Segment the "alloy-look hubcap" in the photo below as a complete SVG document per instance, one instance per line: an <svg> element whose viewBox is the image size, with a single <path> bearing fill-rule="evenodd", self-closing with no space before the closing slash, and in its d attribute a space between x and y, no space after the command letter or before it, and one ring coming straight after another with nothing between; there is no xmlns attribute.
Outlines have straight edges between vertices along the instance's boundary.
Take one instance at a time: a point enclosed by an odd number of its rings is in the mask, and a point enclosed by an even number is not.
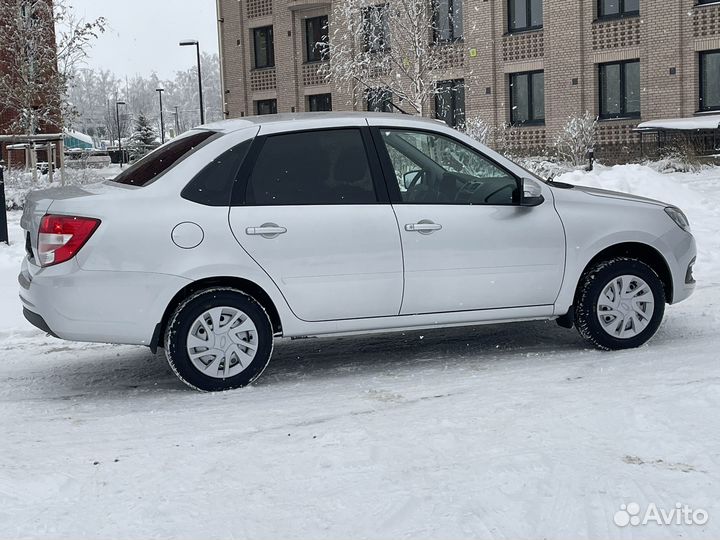
<svg viewBox="0 0 720 540"><path fill-rule="evenodd" d="M605 286L599 297L597 307L597 316L602 327L608 334L616 338L629 339L638 335L646 328L650 321L654 312L654 296L648 284L642 279L636 276L624 275L615 278Z"/></svg>
<svg viewBox="0 0 720 540"><path fill-rule="evenodd" d="M197 370L210 377L223 379L231 377L243 371L254 359L258 346L258 333L255 325L248 315L236 308L230 307L217 307L206 311L195 320L191 326L187 339L187 351L190 359Z"/></svg>

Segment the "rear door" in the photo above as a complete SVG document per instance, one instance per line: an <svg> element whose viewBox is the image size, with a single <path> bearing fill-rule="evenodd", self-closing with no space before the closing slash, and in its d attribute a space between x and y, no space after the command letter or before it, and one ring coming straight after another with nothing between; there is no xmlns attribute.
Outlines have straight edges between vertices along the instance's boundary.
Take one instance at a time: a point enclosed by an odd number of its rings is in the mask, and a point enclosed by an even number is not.
<svg viewBox="0 0 720 540"><path fill-rule="evenodd" d="M320 321L398 315L401 306L403 283L403 264L397 222L389 201L376 153L368 151L372 144L367 126L345 128L260 134L250 152L247 178L237 186L242 192L230 212L230 223L236 239L276 283L296 316L305 321Z"/></svg>

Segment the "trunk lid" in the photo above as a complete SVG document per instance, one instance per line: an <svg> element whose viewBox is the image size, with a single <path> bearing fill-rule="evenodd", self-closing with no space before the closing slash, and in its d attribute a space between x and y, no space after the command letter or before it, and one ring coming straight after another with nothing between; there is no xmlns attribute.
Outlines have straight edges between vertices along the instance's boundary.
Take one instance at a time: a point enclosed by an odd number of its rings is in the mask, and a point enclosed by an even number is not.
<svg viewBox="0 0 720 540"><path fill-rule="evenodd" d="M58 213L65 214L72 205L73 199L85 203L87 198L135 188L129 188L125 186L106 183L99 183L80 186L68 186L35 191L29 193L26 200L20 224L25 233L28 255L34 259L36 254L39 228L43 216L49 213L51 208L57 207Z"/></svg>

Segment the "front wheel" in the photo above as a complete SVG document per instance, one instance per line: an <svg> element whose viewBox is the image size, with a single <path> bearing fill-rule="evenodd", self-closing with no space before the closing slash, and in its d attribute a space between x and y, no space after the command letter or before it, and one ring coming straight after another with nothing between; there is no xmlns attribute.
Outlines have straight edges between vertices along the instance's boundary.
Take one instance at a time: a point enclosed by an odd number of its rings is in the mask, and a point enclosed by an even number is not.
<svg viewBox="0 0 720 540"><path fill-rule="evenodd" d="M253 298L238 290L230 288L212 288L195 293L178 306L171 317L165 335L165 348L167 360L178 377L190 387L203 391L220 391L243 387L251 383L260 376L269 362L273 348L273 332L271 323L265 309Z"/></svg>
<svg viewBox="0 0 720 540"><path fill-rule="evenodd" d="M656 272L648 265L638 260L627 258L617 258L599 263L584 274L579 285L575 303L575 317L576 325L581 336L601 350L614 350L636 348L647 342L656 332L663 318L665 306L665 295L662 282Z"/></svg>

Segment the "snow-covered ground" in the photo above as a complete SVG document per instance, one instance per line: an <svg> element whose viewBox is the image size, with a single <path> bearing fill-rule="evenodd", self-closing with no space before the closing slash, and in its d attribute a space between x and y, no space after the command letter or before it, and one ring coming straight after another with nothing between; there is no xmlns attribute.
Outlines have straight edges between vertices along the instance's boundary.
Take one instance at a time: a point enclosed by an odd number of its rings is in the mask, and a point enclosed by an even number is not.
<svg viewBox="0 0 720 540"><path fill-rule="evenodd" d="M686 209L699 242L698 292L687 302L671 307L657 336L642 349L605 354L588 348L576 333L544 322L356 337L315 339L280 343L265 375L252 388L210 396L189 391L175 378L162 357L139 347L73 344L45 337L21 320L15 278L23 250L16 212L11 213L12 247L0 247L0 538L472 538L720 538L720 220L720 169L709 169L701 173L662 175L647 167L625 166L567 174L559 180L628 191L669 201ZM617 527L612 520L620 505L632 502L672 510L677 502L708 511L707 525Z"/></svg>

